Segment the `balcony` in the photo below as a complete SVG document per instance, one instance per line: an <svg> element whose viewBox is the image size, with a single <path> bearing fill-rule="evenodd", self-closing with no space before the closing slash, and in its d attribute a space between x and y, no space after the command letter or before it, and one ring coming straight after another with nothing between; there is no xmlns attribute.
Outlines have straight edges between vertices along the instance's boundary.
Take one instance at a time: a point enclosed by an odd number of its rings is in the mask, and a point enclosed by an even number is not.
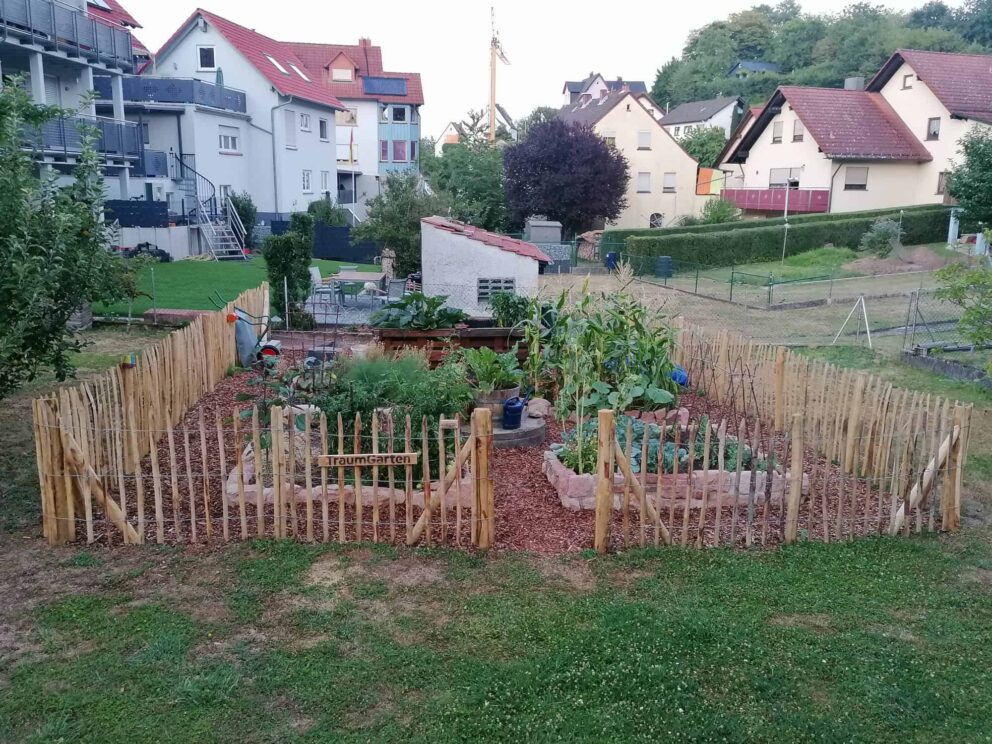
<svg viewBox="0 0 992 744"><path fill-rule="evenodd" d="M129 102L194 104L246 114L247 101L245 92L239 90L194 79L143 76L125 77L122 81L124 101ZM102 101L112 101L111 78L106 76L95 76L94 87Z"/></svg>
<svg viewBox="0 0 992 744"><path fill-rule="evenodd" d="M168 153L156 150L143 149L140 161L135 175L149 177L164 178L168 178L170 174L168 159Z"/></svg>
<svg viewBox="0 0 992 744"><path fill-rule="evenodd" d="M83 138L82 127L91 127L95 129L94 147L96 151L110 158L136 160L140 158L143 147L139 131L135 123L100 118L64 117L44 124L40 129L28 129L25 133L25 144L49 156L60 156L67 159L77 156L82 152Z"/></svg>
<svg viewBox="0 0 992 744"><path fill-rule="evenodd" d="M0 0L0 32L4 41L13 40L33 43L46 49L81 58L92 64L98 64L130 72L134 69L131 33L122 27L114 26L92 17L75 8L48 0Z"/></svg>
<svg viewBox="0 0 992 744"><path fill-rule="evenodd" d="M826 213L829 208L829 189L745 188L735 188L721 190L721 197L744 211L784 212L786 205L786 195L788 191L788 213Z"/></svg>

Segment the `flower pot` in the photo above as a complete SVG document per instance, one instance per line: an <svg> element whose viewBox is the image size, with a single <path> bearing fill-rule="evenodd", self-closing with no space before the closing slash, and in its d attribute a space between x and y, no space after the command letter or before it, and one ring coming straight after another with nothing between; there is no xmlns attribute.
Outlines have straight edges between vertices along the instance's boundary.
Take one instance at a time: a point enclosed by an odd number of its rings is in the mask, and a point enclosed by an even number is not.
<svg viewBox="0 0 992 744"><path fill-rule="evenodd" d="M476 391L475 400L475 408L487 408L492 411L493 418L497 423L502 420L503 412L503 402L511 398L520 396L520 385L514 387L502 390L497 390L488 394L483 394Z"/></svg>

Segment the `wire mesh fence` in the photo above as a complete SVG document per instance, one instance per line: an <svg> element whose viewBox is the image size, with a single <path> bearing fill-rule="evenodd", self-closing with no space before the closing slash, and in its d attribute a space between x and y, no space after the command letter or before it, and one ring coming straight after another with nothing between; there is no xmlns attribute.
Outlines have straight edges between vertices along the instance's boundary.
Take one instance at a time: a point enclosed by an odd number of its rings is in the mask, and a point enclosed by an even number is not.
<svg viewBox="0 0 992 744"><path fill-rule="evenodd" d="M903 329L903 349L926 353L933 350L950 351L964 351L973 349L973 345L962 332L959 325L962 311L959 306L938 297L931 291L919 291L911 293L906 321Z"/></svg>

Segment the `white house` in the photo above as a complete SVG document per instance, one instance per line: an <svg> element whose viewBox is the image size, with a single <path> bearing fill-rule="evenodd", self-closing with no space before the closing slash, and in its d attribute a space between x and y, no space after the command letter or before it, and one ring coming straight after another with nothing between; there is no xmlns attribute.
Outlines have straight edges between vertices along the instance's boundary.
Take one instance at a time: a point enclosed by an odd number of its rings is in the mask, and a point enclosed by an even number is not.
<svg viewBox="0 0 992 744"><path fill-rule="evenodd" d="M550 263L551 259L534 244L487 231L459 222L436 216L421 219L423 292L428 296L447 295L447 305L459 308L473 316L489 315L488 300L493 293L502 291L530 297L537 293L541 265Z"/></svg>
<svg viewBox="0 0 992 744"><path fill-rule="evenodd" d="M784 188L790 188L790 211L841 212L946 202L946 179L958 155L958 142L971 127L992 125L992 56L898 49L866 86L859 77L848 80L844 89L781 86L746 130L741 132L723 162L728 187L722 196L752 214L780 213L784 205Z"/></svg>
<svg viewBox="0 0 992 744"><path fill-rule="evenodd" d="M706 100L683 103L672 109L661 118L661 125L671 134L677 138L691 134L694 130L705 127L716 127L722 129L726 137L730 137L744 113L745 107L742 97L722 97Z"/></svg>
<svg viewBox="0 0 992 744"><path fill-rule="evenodd" d="M168 201L171 212L188 211L189 202L221 201L228 193L246 191L253 197L261 222L288 217L326 194L333 198L338 190L334 115L345 108L332 93L315 80L289 46L207 11L197 10L182 24L143 71L142 77L128 81L128 118L139 123L145 138L149 167L142 185L148 198Z"/></svg>
<svg viewBox="0 0 992 744"><path fill-rule="evenodd" d="M578 102L582 96L588 96L596 100L606 93L617 93L626 90L636 95L647 94L647 88L644 81L636 80L627 81L619 77L614 80L608 80L598 73L591 72L583 81L566 81L563 86L562 93L564 97L563 105L567 106Z"/></svg>

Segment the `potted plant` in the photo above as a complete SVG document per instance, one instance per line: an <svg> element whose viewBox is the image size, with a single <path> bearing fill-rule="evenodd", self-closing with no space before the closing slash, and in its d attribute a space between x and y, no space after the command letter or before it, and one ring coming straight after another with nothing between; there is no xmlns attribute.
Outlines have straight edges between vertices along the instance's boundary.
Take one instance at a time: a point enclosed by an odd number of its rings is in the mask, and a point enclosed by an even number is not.
<svg viewBox="0 0 992 744"><path fill-rule="evenodd" d="M515 346L512 350L499 354L488 348L464 349L464 359L475 388L475 406L489 408L497 419L503 416L503 405L506 400L519 396L522 374L517 357L517 350Z"/></svg>
<svg viewBox="0 0 992 744"><path fill-rule="evenodd" d="M421 293L411 293L374 312L369 319L370 325L375 328L377 337L387 352L396 351L402 348L414 347L427 349L432 366L438 364L443 356L446 341L454 335L456 327L466 321L468 317L462 310L445 306L448 297L443 295L428 297Z"/></svg>

